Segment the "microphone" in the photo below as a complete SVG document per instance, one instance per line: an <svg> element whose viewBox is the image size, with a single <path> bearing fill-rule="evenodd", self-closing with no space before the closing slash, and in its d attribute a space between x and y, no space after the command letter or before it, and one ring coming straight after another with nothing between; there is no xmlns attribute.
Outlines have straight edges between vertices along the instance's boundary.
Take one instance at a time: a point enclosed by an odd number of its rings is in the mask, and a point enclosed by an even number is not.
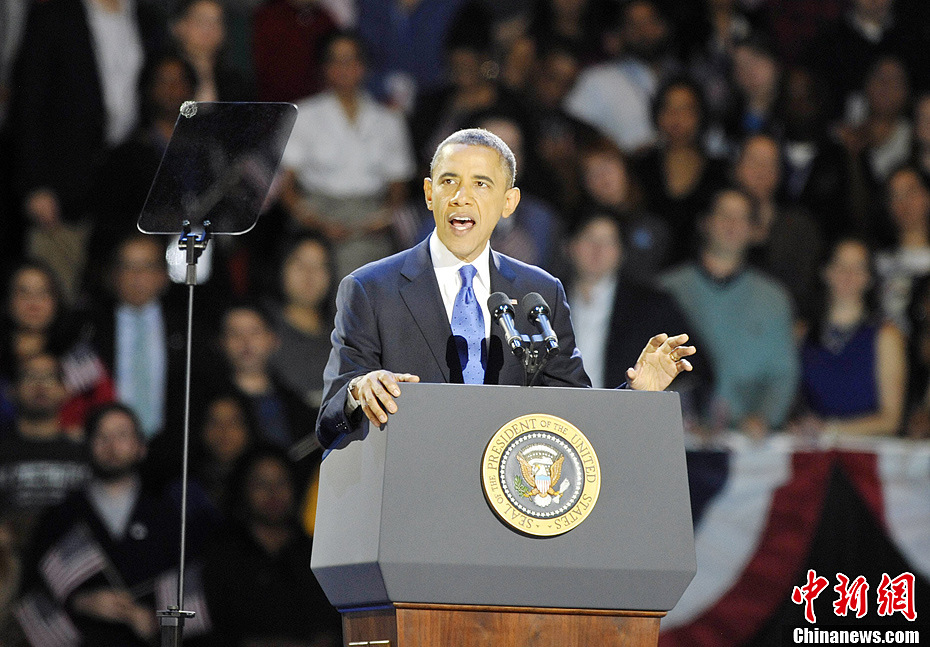
<svg viewBox="0 0 930 647"><path fill-rule="evenodd" d="M533 323L540 331L543 335L547 357L557 353L559 348L558 339L550 323L549 318L550 311L548 306L543 297L539 293L531 292L524 296L522 301L523 307L529 321Z"/></svg>
<svg viewBox="0 0 930 647"><path fill-rule="evenodd" d="M514 320L515 312L510 299L504 292L495 292L489 296L487 303L492 319L498 323L504 332L505 339L512 352L516 357L521 358L525 350Z"/></svg>

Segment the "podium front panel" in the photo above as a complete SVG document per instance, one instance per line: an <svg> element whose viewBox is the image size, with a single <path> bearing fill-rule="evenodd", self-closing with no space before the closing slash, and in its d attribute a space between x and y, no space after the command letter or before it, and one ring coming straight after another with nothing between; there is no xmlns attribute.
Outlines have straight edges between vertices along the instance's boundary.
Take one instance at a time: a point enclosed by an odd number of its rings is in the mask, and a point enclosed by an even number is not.
<svg viewBox="0 0 930 647"><path fill-rule="evenodd" d="M403 384L397 412L383 429L369 428L365 437L329 454L322 467L312 568L335 606L345 608L400 602L665 611L673 607L696 571L679 400L677 394L589 389L428 384ZM583 432L598 455L601 479L600 496L587 518L564 534L552 537L527 536L502 523L485 499L481 483L482 455L495 432L516 417L542 413L565 419Z"/></svg>

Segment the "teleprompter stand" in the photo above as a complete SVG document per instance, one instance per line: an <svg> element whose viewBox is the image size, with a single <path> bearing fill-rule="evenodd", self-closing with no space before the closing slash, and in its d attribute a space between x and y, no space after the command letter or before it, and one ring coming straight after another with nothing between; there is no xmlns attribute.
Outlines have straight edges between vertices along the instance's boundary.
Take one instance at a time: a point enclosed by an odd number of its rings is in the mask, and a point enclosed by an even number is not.
<svg viewBox="0 0 930 647"><path fill-rule="evenodd" d="M342 612L345 644L354 647L525 647L655 647L661 617L674 606L693 577L696 567L680 405L677 393L572 388L403 383L399 409L382 429L371 426L345 439L322 463L311 568L332 603ZM600 492L587 517L558 536L531 536L504 522L481 487L487 451L496 435L527 416L555 416L575 426L588 440L599 460Z"/></svg>
<svg viewBox="0 0 930 647"><path fill-rule="evenodd" d="M183 423L181 521L177 603L157 612L160 626L162 647L179 647L182 643L185 620L193 619L195 613L184 609L184 591L191 386L191 371L194 289L197 283L197 261L214 235L241 235L254 228L296 119L297 107L287 103L227 103L185 102L138 222L140 232L154 234L180 234L178 245L185 253L186 263L185 283L188 287L184 419Z"/></svg>

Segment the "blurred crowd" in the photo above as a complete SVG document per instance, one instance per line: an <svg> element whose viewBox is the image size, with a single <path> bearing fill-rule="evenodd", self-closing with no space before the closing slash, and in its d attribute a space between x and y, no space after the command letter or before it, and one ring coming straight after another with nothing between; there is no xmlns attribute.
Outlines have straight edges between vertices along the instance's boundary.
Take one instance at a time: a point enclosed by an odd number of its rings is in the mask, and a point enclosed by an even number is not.
<svg viewBox="0 0 930 647"><path fill-rule="evenodd" d="M215 238L200 263L194 314L189 587L199 619L188 628L197 645L341 645L339 622L308 570L320 452L313 435L338 281L355 268L420 241L434 226L421 191L436 144L458 128L481 126L504 138L517 156L521 205L493 232L494 249L551 271L566 284L578 344L595 387L617 387L652 332L688 332L699 349L694 371L678 380L688 430L702 440L731 429L759 438L781 429L800 435L930 436L930 68L921 58L930 42L930 4L917 0L7 0L0 5L0 252L5 278L0 336L0 643L7 645L151 645L159 629L151 612L172 603L175 519L179 506L188 303L175 238L139 234L135 225L184 101L294 101L300 110L277 180L256 227L245 236Z"/></svg>

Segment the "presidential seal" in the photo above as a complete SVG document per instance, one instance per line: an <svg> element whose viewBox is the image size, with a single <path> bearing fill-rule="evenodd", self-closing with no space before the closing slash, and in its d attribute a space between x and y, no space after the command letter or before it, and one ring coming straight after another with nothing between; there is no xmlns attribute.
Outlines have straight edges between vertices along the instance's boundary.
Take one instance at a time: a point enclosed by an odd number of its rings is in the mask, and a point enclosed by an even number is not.
<svg viewBox="0 0 930 647"><path fill-rule="evenodd" d="M499 429L491 439L484 453L481 471L484 494L494 512L507 524L516 530L534 536L556 536L571 530L587 518L596 503L600 489L600 470L596 453L588 440L578 428L563 419L548 414L529 414L512 420Z"/></svg>

